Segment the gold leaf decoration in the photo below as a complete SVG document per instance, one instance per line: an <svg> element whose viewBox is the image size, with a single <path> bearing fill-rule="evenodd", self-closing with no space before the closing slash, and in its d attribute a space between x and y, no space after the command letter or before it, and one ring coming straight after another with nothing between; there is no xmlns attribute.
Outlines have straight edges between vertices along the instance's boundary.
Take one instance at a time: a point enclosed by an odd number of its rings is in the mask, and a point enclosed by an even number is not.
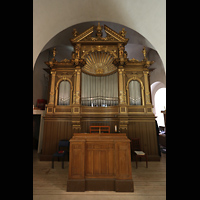
<svg viewBox="0 0 200 200"><path fill-rule="evenodd" d="M101 51L94 51L96 52L91 52L85 57L86 63L86 65L81 69L87 73L94 75L106 75L111 73L117 70L117 68L116 66L112 64L114 59L114 56L107 52Z"/></svg>

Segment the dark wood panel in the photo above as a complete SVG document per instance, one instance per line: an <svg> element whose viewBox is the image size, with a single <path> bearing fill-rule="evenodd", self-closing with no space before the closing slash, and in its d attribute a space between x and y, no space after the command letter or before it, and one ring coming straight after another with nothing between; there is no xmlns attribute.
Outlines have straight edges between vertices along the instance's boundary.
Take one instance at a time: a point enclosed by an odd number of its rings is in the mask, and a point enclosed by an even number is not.
<svg viewBox="0 0 200 200"><path fill-rule="evenodd" d="M154 121L146 121L136 122L132 121L134 122L129 122L128 126L127 135L129 139L136 138L140 138L141 147L143 151L149 155L158 155L157 140L156 130Z"/></svg>
<svg viewBox="0 0 200 200"><path fill-rule="evenodd" d="M81 141L79 142L74 142L70 144L70 152L69 169L69 178L72 179L83 179L84 177L85 167L85 142Z"/></svg>
<svg viewBox="0 0 200 200"><path fill-rule="evenodd" d="M56 123L52 121L50 123L49 121L44 123L44 128L43 139L42 154L43 154L47 155L52 154L56 151L57 147L56 140L57 142L57 135L55 131L55 129Z"/></svg>
<svg viewBox="0 0 200 200"><path fill-rule="evenodd" d="M105 177L109 177L113 175L114 173L114 168L113 170L114 163L113 165L114 159L114 146L113 142L96 142L90 143L92 142L87 142L86 145L86 162L85 166L86 176L89 177L99 177L97 176L102 175Z"/></svg>
<svg viewBox="0 0 200 200"><path fill-rule="evenodd" d="M132 176L131 171L131 161L130 146L130 142L116 142L115 146L116 160L116 178L119 179L131 179Z"/></svg>
<svg viewBox="0 0 200 200"><path fill-rule="evenodd" d="M59 140L69 140L72 136L72 125L71 121L65 120L45 120L44 123L43 141L42 152L43 155L51 155L57 151L58 150L58 146Z"/></svg>
<svg viewBox="0 0 200 200"><path fill-rule="evenodd" d="M67 140L71 139L73 135L72 126L72 121L68 118L61 118L51 119L49 118L45 119L44 124L43 142L42 153L43 157L45 154L51 161L51 156L58 148L58 144L59 140L67 139ZM158 156L156 128L155 127L155 120L140 119L132 120L128 120L127 132L127 136L129 139L134 138L140 138L141 146L142 150L148 154L150 160L152 156ZM118 118L82 118L80 121L81 128L81 132L89 133L89 126L110 126L110 132L114 134L114 128L116 124L119 128L119 122ZM46 158L42 160L48 160Z"/></svg>

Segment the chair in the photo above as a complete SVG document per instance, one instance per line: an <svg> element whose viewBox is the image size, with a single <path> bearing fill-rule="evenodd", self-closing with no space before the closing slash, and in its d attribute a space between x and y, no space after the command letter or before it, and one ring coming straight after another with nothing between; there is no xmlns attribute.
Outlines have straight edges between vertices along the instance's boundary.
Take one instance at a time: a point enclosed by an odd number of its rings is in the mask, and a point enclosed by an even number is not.
<svg viewBox="0 0 200 200"><path fill-rule="evenodd" d="M67 155L69 151L69 141L67 140L60 140L59 143L58 151L57 152L53 154L52 159L52 168L54 168L54 157L58 157L58 162L59 160L59 158L62 157L62 167L64 170L64 161L65 155ZM67 147L67 150L61 150L61 147Z"/></svg>
<svg viewBox="0 0 200 200"><path fill-rule="evenodd" d="M131 139L131 154L136 156L136 168L138 167L137 163L138 159L139 156L141 162L141 158L144 157L145 157L146 161L146 168L148 168L148 159L147 154L144 153L146 152L141 151L140 140L139 138L133 138L135 139Z"/></svg>

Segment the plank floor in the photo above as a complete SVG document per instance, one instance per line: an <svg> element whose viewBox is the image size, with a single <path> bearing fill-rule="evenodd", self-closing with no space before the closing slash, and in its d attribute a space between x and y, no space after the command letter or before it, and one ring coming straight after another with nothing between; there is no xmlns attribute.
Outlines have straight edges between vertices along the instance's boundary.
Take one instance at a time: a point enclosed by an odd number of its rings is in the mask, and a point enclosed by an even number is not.
<svg viewBox="0 0 200 200"><path fill-rule="evenodd" d="M64 161L64 169L62 169L61 162L54 161L54 169L51 168L51 161L39 161L39 156L36 150L33 150L33 200L96 200L113 200L111 199L120 200L166 200L166 155L162 153L161 161L148 161L148 168L146 168L146 163L143 161L138 163L138 168L136 169L135 162L132 162L132 174L134 185L134 193L129 193L123 192L121 193L113 191L97 191L75 192L66 192L67 185L68 169L69 163Z"/></svg>

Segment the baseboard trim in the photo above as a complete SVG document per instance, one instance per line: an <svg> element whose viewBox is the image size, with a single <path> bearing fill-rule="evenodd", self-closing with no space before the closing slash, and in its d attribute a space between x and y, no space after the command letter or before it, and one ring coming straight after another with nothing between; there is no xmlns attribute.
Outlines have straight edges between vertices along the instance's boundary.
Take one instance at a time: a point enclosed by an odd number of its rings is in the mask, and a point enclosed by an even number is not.
<svg viewBox="0 0 200 200"><path fill-rule="evenodd" d="M125 192L134 192L134 188L133 181L132 179L128 180L124 180L108 179L97 179L93 178L95 179L68 179L67 182L67 192L74 192L93 191L108 191Z"/></svg>

